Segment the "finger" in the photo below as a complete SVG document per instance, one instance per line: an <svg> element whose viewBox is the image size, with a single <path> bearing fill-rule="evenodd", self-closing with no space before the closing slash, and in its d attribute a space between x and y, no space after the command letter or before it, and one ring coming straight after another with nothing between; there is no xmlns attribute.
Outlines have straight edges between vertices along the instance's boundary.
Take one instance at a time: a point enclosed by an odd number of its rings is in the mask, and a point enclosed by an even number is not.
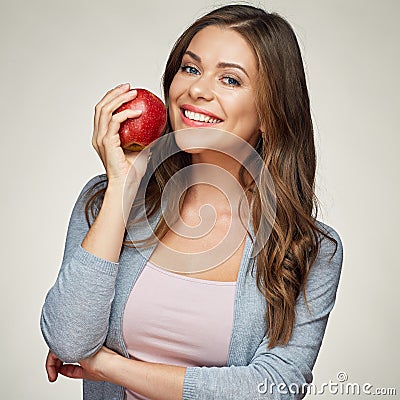
<svg viewBox="0 0 400 400"><path fill-rule="evenodd" d="M110 93L114 96L104 98L96 107L96 112L98 120L97 119L98 129L101 129L101 118L105 111L109 116L114 111L121 105L126 102L134 99L137 95L137 91L134 89L121 91L121 90L116 89L116 93Z"/></svg>
<svg viewBox="0 0 400 400"><path fill-rule="evenodd" d="M59 373L64 376L74 379L83 379L83 373L84 371L82 367L78 365L72 364L63 364L60 368Z"/></svg>
<svg viewBox="0 0 400 400"><path fill-rule="evenodd" d="M121 123L130 118L131 119L137 118L141 116L142 112L142 110L137 110L127 109L125 110L113 115L110 122L108 130L105 136L111 136L116 134L119 130Z"/></svg>
<svg viewBox="0 0 400 400"><path fill-rule="evenodd" d="M125 83L125 84L118 85L118 86L108 91L106 94L95 107L94 120L94 136L97 136L98 132L100 128L99 126L100 116L104 105L111 101L114 98L122 94L127 93L128 93L130 89L130 85L129 83Z"/></svg>
<svg viewBox="0 0 400 400"><path fill-rule="evenodd" d="M95 131L98 127L98 125L100 110L102 109L103 105L107 103L113 98L123 93L128 91L130 88L130 84L128 83L124 83L126 84L121 84L112 89L110 89L96 105L95 108L94 121L94 125Z"/></svg>
<svg viewBox="0 0 400 400"><path fill-rule="evenodd" d="M95 147L97 151L101 151L101 148L103 139L109 130L109 126L113 116L112 114L118 107L126 102L135 98L137 94L135 90L135 92L130 91L128 96L122 95L115 101L104 106L104 107L101 111L99 118L99 126L96 132L94 132L92 142L96 143L94 147ZM125 119L129 116L134 117L138 115L129 110L128 115ZM114 135L116 132L114 126ZM120 118L117 119L121 120Z"/></svg>
<svg viewBox="0 0 400 400"><path fill-rule="evenodd" d="M49 382L53 382L57 380L58 374L59 369L63 363L58 358L54 353L50 352L49 352L47 357L45 367L46 365L46 370L48 377Z"/></svg>
<svg viewBox="0 0 400 400"><path fill-rule="evenodd" d="M129 118L139 118L143 111L141 110L126 109L113 115L111 120L118 123L119 124Z"/></svg>
<svg viewBox="0 0 400 400"><path fill-rule="evenodd" d="M120 139L118 135L118 132L120 128L120 124L124 121L129 118L137 118L142 114L142 110L134 110L128 109L114 115L111 119L109 127L107 132L101 140L101 143L98 143L99 149L105 153L106 153L106 149L110 144L112 148L113 147L117 146L117 147L121 145Z"/></svg>
<svg viewBox="0 0 400 400"><path fill-rule="evenodd" d="M137 91L133 89L126 93L124 93L117 97L112 99L111 101L103 105L101 110L100 110L98 126L97 134L98 138L97 137L97 142L102 139L106 133L108 129L111 118L114 111L123 104L131 100L135 99L137 95Z"/></svg>

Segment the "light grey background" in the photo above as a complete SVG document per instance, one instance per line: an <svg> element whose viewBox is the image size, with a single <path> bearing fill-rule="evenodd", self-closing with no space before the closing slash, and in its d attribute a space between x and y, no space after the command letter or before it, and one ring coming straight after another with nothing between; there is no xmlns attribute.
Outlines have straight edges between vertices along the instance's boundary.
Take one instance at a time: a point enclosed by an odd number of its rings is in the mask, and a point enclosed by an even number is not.
<svg viewBox="0 0 400 400"><path fill-rule="evenodd" d="M47 383L43 364L47 350L39 329L39 315L45 294L56 278L61 260L69 216L78 193L89 178L103 172L102 165L91 145L93 107L107 90L119 83L128 82L137 87L145 87L160 94L160 79L167 56L175 39L192 20L224 2L200 0L196 2L151 0L143 1L5 1L0 2L1 96L0 110L1 144L1 288L1 399L80 399L81 382L62 378L55 384ZM337 372L344 371L349 375L349 382L370 383L376 387L392 387L398 384L399 303L398 298L399 266L398 245L399 164L396 157L400 143L397 126L399 108L399 1L326 0L277 0L252 3L278 12L290 21L298 35L304 55L316 129L316 140L319 158L317 188L323 212L320 218L337 229L343 240L345 251L344 267L336 306L331 316L321 352L314 371L316 384L336 380Z"/></svg>

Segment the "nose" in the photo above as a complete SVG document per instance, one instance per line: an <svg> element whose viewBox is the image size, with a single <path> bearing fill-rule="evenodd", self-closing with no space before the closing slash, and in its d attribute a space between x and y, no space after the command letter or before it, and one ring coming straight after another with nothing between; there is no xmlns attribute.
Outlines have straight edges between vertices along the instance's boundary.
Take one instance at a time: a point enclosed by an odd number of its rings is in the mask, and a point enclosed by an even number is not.
<svg viewBox="0 0 400 400"><path fill-rule="evenodd" d="M200 75L191 85L189 89L189 96L195 100L202 99L209 101L213 99L213 93L211 79L206 76L202 75Z"/></svg>

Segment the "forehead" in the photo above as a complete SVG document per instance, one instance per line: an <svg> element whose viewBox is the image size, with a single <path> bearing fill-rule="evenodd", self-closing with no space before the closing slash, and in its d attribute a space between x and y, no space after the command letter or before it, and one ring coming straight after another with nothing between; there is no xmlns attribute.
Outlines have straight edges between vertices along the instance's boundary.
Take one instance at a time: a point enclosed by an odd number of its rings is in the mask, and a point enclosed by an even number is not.
<svg viewBox="0 0 400 400"><path fill-rule="evenodd" d="M257 67L255 54L253 50L246 40L237 32L233 29L215 26L208 26L197 33L191 41L187 49L199 56L204 64L216 65L221 62L238 64L245 68L250 73L256 73Z"/></svg>

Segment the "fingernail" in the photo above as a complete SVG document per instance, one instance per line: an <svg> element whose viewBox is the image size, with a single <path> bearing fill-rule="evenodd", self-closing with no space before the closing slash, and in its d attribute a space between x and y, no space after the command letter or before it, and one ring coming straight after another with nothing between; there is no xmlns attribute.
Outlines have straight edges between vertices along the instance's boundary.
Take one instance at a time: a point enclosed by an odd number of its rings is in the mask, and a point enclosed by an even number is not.
<svg viewBox="0 0 400 400"><path fill-rule="evenodd" d="M130 84L128 83L125 83L118 85L117 88L124 87L124 86L128 86Z"/></svg>

